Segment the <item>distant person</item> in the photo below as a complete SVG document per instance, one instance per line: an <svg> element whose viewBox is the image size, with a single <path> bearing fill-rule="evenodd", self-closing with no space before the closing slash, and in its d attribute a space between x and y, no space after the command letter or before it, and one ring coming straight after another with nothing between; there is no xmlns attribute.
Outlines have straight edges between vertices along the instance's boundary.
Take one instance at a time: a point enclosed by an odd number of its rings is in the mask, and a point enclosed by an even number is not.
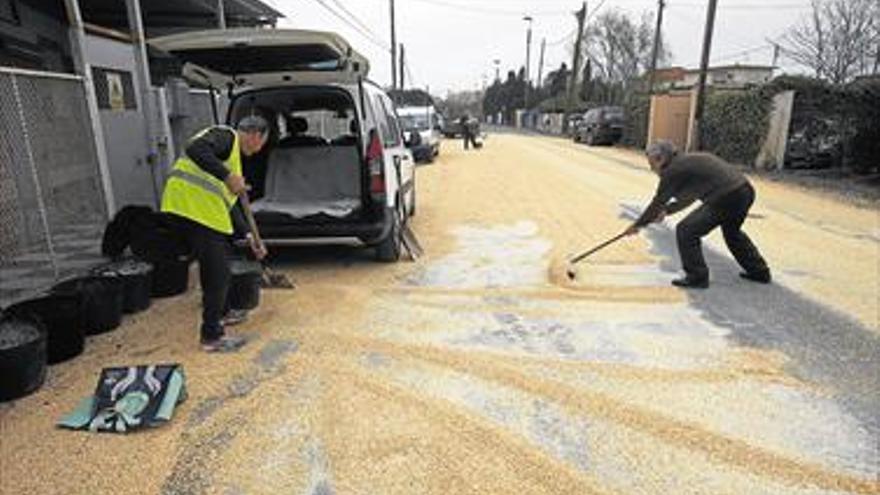
<svg viewBox="0 0 880 495"><path fill-rule="evenodd" d="M162 197L161 210L173 216L186 242L198 261L202 294L202 321L200 331L200 340L203 350L210 352L232 352L245 344L243 339L226 335L223 326L241 322L245 315L228 312L227 295L231 276L228 255L230 239L234 232L244 232L257 259L265 258L266 252L257 245L236 205L238 196L248 190L242 174L242 158L256 154L265 146L268 135L268 122L260 116L252 115L243 118L235 129L225 126L216 126L203 130L190 139L184 153L175 163L168 177Z"/></svg>
<svg viewBox="0 0 880 495"><path fill-rule="evenodd" d="M476 150L479 146L475 139L472 126L470 120L468 116L462 116L459 120L463 135L464 147L465 151L469 149L469 144L473 145Z"/></svg>
<svg viewBox="0 0 880 495"><path fill-rule="evenodd" d="M647 146L646 153L651 168L660 178L655 196L643 213L625 232L634 236L644 225L662 220L666 214L673 214L686 208L699 198L702 204L676 225L677 244L685 276L672 281L673 285L688 288L707 288L709 284L709 273L701 248L701 238L717 227L721 227L728 248L744 271L740 276L745 279L761 283L770 283L771 276L770 270L756 247L741 228L755 199L755 191L745 176L736 168L715 155L708 153L680 153L669 141L659 141Z"/></svg>

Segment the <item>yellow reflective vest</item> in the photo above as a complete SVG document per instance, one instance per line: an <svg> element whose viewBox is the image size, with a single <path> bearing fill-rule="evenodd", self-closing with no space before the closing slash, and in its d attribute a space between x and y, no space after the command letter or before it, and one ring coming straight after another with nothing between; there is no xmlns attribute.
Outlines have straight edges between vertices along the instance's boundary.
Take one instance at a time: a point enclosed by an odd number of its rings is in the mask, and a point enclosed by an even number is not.
<svg viewBox="0 0 880 495"><path fill-rule="evenodd" d="M232 234L233 228L230 211L238 198L228 190L224 182L203 170L186 155L181 155L174 165L167 178L162 198L161 211L181 216L224 234ZM224 163L231 173L241 175L242 167L238 134L234 129L229 128L235 135L230 155ZM208 128L195 135L192 139L198 139L213 128Z"/></svg>

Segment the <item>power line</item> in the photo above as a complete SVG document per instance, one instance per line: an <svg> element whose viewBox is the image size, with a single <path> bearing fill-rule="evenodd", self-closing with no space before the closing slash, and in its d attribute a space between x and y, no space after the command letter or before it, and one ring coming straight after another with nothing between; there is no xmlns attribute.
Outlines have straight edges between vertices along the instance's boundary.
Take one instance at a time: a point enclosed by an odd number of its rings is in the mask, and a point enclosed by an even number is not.
<svg viewBox="0 0 880 495"><path fill-rule="evenodd" d="M561 38L555 41L545 43L548 46L556 46L570 40L577 32L577 28L576 27L567 34Z"/></svg>
<svg viewBox="0 0 880 495"><path fill-rule="evenodd" d="M551 42L546 43L547 46L557 46L570 40L575 36L577 32L577 28L576 27L567 34L561 38ZM598 12L604 4L606 0L601 0L598 6L590 11L587 16L585 22L586 22Z"/></svg>
<svg viewBox="0 0 880 495"><path fill-rule="evenodd" d="M375 35L365 31L332 8L323 0L313 0L323 7L335 17L357 32L359 34L367 40L386 51L390 51L390 46L386 44L383 40L379 39Z"/></svg>
<svg viewBox="0 0 880 495"><path fill-rule="evenodd" d="M526 8L517 10L504 9L476 6L472 4L461 4L443 0L414 0L416 1L440 7L453 8L465 14L478 13L496 15L502 15L521 16L527 11L534 16L566 15L570 13L569 10L558 9L542 11L536 11L530 8Z"/></svg>
<svg viewBox="0 0 880 495"><path fill-rule="evenodd" d="M345 7L343 3L339 0L331 0L337 7L340 10L365 31L373 36L377 40L382 40L381 36L377 34L368 26L361 21L358 16L355 15Z"/></svg>
<svg viewBox="0 0 880 495"><path fill-rule="evenodd" d="M590 12L589 13L586 18L585 22L589 21L595 14L597 14L604 4L606 0L602 0L598 3L600 4Z"/></svg>
<svg viewBox="0 0 880 495"><path fill-rule="evenodd" d="M758 3L751 3L747 4L725 4L717 6L719 9L730 10L750 10L754 9L767 10L794 10L812 8L809 4L788 3L784 4ZM704 7L706 4L691 2L674 2L667 7L676 8L683 7L685 8Z"/></svg>
<svg viewBox="0 0 880 495"><path fill-rule="evenodd" d="M773 46L769 44L765 44L737 52L730 53L717 57L713 57L713 62L717 63L726 61L740 57L740 56L767 50L772 48Z"/></svg>

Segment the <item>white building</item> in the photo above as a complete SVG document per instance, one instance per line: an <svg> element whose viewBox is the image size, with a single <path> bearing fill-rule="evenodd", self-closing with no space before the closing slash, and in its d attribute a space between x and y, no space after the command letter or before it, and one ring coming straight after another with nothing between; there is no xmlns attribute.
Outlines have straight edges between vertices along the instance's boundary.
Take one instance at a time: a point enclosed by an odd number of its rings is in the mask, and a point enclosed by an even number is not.
<svg viewBox="0 0 880 495"><path fill-rule="evenodd" d="M736 65L708 67L706 82L708 86L732 88L763 84L770 81L773 75L773 67L758 65ZM681 88L697 86L700 72L699 68L684 71L682 79L676 82L675 86Z"/></svg>

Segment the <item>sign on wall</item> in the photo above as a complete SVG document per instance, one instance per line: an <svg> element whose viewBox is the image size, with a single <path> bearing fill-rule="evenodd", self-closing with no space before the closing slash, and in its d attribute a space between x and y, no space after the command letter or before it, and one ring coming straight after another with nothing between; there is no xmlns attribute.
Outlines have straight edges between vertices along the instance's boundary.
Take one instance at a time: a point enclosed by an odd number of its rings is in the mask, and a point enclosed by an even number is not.
<svg viewBox="0 0 880 495"><path fill-rule="evenodd" d="M132 76L131 72L98 67L93 67L93 78L98 105L99 109L117 111L136 110L137 106Z"/></svg>
<svg viewBox="0 0 880 495"><path fill-rule="evenodd" d="M115 111L123 111L125 107L124 91L121 74L113 72L106 72L105 74L107 81L109 107Z"/></svg>

